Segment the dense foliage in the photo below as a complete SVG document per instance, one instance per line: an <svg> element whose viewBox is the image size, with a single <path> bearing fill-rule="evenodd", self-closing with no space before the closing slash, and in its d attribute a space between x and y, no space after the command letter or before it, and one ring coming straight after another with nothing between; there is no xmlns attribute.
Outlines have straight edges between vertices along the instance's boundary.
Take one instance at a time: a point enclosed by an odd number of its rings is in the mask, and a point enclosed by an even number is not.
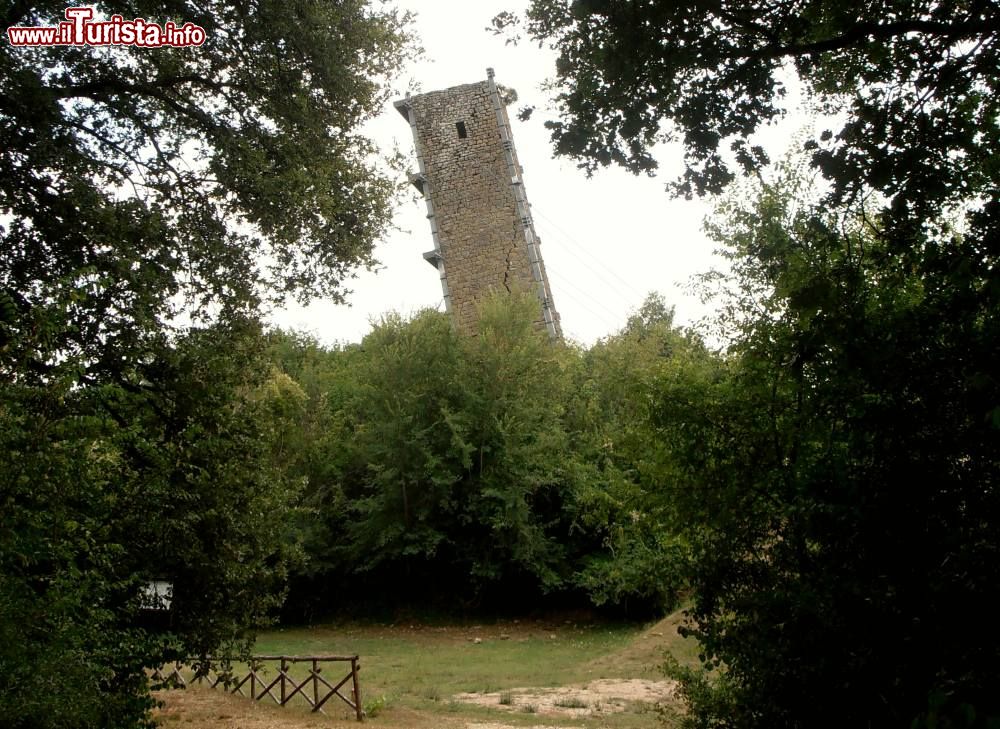
<svg viewBox="0 0 1000 729"><path fill-rule="evenodd" d="M208 35L199 48L0 47L0 725L18 727L129 727L149 721L146 669L170 658L219 651L274 612L294 552L287 529L301 481L290 479L283 467L285 420L295 414L296 393L263 359L258 306L290 294L339 296L350 268L369 263L373 242L387 225L394 183L377 169L373 146L356 129L382 106L388 77L408 53L401 17L362 3L95 3L97 14L197 23ZM64 18L65 3L7 3L2 25L53 25ZM143 598L146 582L155 577L174 583L169 629L152 625Z"/></svg>
<svg viewBox="0 0 1000 729"><path fill-rule="evenodd" d="M686 384L665 390L657 417L673 434L674 454L691 486L676 495L693 553L694 628L711 664L725 667L718 685L698 673L682 672L693 710L691 726L801 726L818 724L907 726L921 717L941 721L998 715L996 649L1000 636L992 614L992 586L998 578L996 519L1000 511L998 425L993 415L997 383L978 374L977 366L996 357L998 344L991 313L982 310L975 280L954 281L947 266L923 273L901 264L864 218L847 218L810 203L797 172L747 198L735 196L711 230L728 247L733 265L727 319L735 338L724 379L693 393Z"/></svg>
<svg viewBox="0 0 1000 729"><path fill-rule="evenodd" d="M757 128L785 114L781 104L788 72L795 72L813 99L827 111L843 111L846 124L821 134L815 158L843 195L873 187L906 201L907 212L919 218L933 213L933 205L997 187L997 173L981 154L996 149L1000 136L997 118L1000 9L991 2L888 2L869 4L784 0L773 2L658 3L621 0L534 0L528 13L527 31L534 39L552 44L558 52L556 86L561 119L550 123L557 152L577 157L585 169L617 163L637 172L656 169L651 149L657 142L680 138L686 149L686 170L678 188L683 193L717 191L734 178L733 169L752 171L767 163L766 153L748 138ZM499 31L512 26L517 17L505 12L493 20Z"/></svg>
<svg viewBox="0 0 1000 729"><path fill-rule="evenodd" d="M289 504L297 489L269 455L268 446L287 424L272 416L262 341L254 327L233 324L189 333L172 344L162 343L134 373L135 388L109 384L74 387L69 379L38 386L11 384L0 390L0 487L5 501L0 559L0 663L4 668L0 713L6 726L126 726L148 706L143 668L172 658L209 653L240 639L247 627L260 623L277 607L288 565L297 550L287 539ZM144 595L150 579L169 579L174 586L168 626Z"/></svg>
<svg viewBox="0 0 1000 729"><path fill-rule="evenodd" d="M671 504L661 484L671 473L649 424L648 409L657 379L667 376L677 358L689 357L711 367L711 357L697 341L673 328L671 314L657 297L621 332L587 351L553 343L532 324L537 301L501 297L483 304L478 336L464 339L454 331L446 315L426 310L409 320L386 316L359 345L325 351L307 340L277 333L272 337L275 362L309 394L301 429L292 439L305 445L299 473L308 482L306 503L313 511L301 524L309 560L297 585L293 609L314 601L314 611L365 601L390 605L436 603L445 608L489 606L495 609L526 609L546 595L641 612L661 610L673 603L683 587L679 573L687 552L673 527ZM349 589L364 575L364 591Z"/></svg>
<svg viewBox="0 0 1000 729"><path fill-rule="evenodd" d="M693 551L694 627L718 676L686 674L690 726L983 726L1000 715L996 694L999 637L990 609L1000 541L1000 379L1000 236L1000 11L996 3L890 2L864 5L821 2L678 3L536 0L528 14L528 33L556 47L559 121L550 123L557 152L577 157L585 169L616 163L640 173L654 170L653 145L679 137L686 149L685 172L673 189L682 194L717 192L734 179L734 170L761 174L769 160L752 133L782 115L783 80L796 73L828 128L804 143L813 169L824 177L823 197L808 192L809 173L780 174L742 204L730 203L711 229L733 258L726 317L733 342L724 377L691 390L692 379L663 391L658 417L684 476L677 503ZM499 30L516 20L508 12L494 21Z"/></svg>

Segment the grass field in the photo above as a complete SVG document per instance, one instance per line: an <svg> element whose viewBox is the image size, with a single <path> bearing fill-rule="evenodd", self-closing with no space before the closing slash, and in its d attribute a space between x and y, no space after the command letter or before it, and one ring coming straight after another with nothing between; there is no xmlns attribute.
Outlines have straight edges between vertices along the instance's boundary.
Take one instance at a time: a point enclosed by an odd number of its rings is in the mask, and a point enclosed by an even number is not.
<svg viewBox="0 0 1000 729"><path fill-rule="evenodd" d="M678 636L679 613L650 626L594 622L550 621L510 621L487 624L451 625L402 624L380 625L351 623L276 630L260 635L257 653L292 655L329 654L358 654L361 658L361 689L370 727L493 729L534 726L639 729L668 725L649 700L610 699L595 692L600 688L632 679L632 684L662 689L668 686L659 668L667 651L683 662L695 661L696 646ZM166 702L159 719L164 726L197 729L295 729L302 727L341 725L354 719L345 705L327 704L328 717L310 715L304 704L282 708L198 687L181 691L160 692L159 698Z"/></svg>

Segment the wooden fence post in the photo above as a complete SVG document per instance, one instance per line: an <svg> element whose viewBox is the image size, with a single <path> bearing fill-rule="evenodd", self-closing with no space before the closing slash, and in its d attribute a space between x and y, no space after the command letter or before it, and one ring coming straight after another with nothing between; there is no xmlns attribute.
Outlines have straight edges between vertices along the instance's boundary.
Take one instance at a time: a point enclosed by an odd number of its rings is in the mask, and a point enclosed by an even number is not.
<svg viewBox="0 0 1000 729"><path fill-rule="evenodd" d="M362 702L359 684L357 659L353 657L351 657L351 664L354 698L357 720L362 721L364 717Z"/></svg>
<svg viewBox="0 0 1000 729"><path fill-rule="evenodd" d="M316 706L319 700L318 693L318 661L314 658L312 661L312 670L313 688L314 698L313 705Z"/></svg>
<svg viewBox="0 0 1000 729"><path fill-rule="evenodd" d="M280 680L280 696L281 698L280 705L284 706L286 702L286 683L287 661L285 656L281 656L280 669L281 673Z"/></svg>

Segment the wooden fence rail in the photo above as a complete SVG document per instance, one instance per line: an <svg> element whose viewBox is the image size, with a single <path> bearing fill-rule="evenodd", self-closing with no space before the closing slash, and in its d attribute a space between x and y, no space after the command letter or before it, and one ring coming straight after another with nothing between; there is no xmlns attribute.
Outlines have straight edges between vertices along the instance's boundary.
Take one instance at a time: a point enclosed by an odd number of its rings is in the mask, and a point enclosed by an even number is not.
<svg viewBox="0 0 1000 729"><path fill-rule="evenodd" d="M166 686L186 686L190 683L206 683L213 688L221 687L228 692L247 696L243 689L249 690L249 698L259 700L267 696L280 706L284 706L297 696L305 700L314 712L324 713L323 706L336 695L354 711L359 722L364 718L358 674L360 669L359 656L283 656L255 655L250 657L245 676L229 670L216 670L218 662L211 659L201 659L188 662L178 662L169 668L162 666L153 671L152 678ZM350 670L334 684L321 674L324 669L323 663L350 663ZM289 672L290 664L305 663L309 665L308 676L297 681ZM266 667L267 663L276 663L277 673L271 678ZM350 698L340 691L350 681ZM183 670L194 672L190 679L185 679Z"/></svg>

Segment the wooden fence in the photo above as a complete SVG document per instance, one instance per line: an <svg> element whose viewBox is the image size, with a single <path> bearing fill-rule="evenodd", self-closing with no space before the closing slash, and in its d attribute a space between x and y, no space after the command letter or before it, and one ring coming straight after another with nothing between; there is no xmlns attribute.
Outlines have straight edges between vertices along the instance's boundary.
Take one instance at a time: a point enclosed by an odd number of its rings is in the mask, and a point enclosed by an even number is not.
<svg viewBox="0 0 1000 729"><path fill-rule="evenodd" d="M189 662L195 668L188 668L180 661L169 668L161 667L152 672L152 678L166 686L186 686L190 683L206 683L213 688L221 687L228 692L241 694L257 701L269 697L280 706L284 706L297 696L305 700L314 712L324 713L323 706L336 695L354 711L359 722L364 718L358 674L360 667L358 656L278 656L256 655L250 657L245 674L215 668L216 662L209 660ZM322 675L324 664L350 663L350 667L346 675L334 684ZM290 665L304 663L309 666L308 675L298 681L289 673ZM272 678L266 664L276 664L277 673ZM350 698L340 691L350 680ZM185 680L184 670L194 674Z"/></svg>

